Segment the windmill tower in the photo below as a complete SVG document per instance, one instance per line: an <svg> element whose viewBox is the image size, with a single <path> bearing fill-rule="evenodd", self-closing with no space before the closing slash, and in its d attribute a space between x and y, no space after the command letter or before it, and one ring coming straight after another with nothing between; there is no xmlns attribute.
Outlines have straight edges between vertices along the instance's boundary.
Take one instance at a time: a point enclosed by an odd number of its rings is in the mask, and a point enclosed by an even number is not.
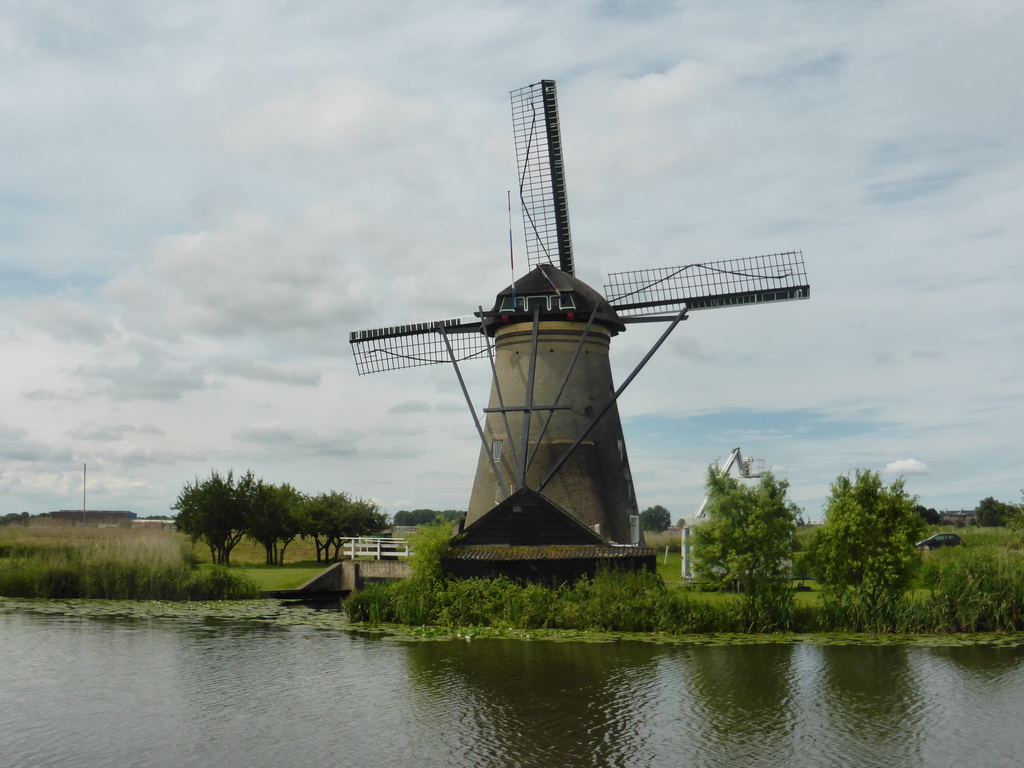
<svg viewBox="0 0 1024 768"><path fill-rule="evenodd" d="M602 294L575 277L555 83L547 79L511 93L513 122L529 272L498 293L490 310L479 307L473 316L356 331L349 335L359 374L438 363L453 364L482 444L461 545L467 546L539 547L535 560L545 560L552 546L598 548L605 558L619 545L642 545L637 506L617 403L622 392L689 311L808 298L809 292L801 254L797 251L734 260L611 274ZM610 340L636 322L668 322L668 328L618 389L613 382L609 358ZM461 374L460 362L488 358L493 372L489 404L479 419Z"/></svg>

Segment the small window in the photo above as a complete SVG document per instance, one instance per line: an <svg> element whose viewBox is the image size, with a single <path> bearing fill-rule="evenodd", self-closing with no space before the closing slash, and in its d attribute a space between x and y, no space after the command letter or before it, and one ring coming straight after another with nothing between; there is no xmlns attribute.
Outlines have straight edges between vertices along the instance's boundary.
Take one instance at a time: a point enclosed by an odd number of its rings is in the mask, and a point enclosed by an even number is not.
<svg viewBox="0 0 1024 768"><path fill-rule="evenodd" d="M563 293L558 296L559 302L559 309L564 310L568 310L575 309L576 307L573 296L569 293Z"/></svg>
<svg viewBox="0 0 1024 768"><path fill-rule="evenodd" d="M501 460L503 445L503 440L494 440L492 443L492 454L493 460L497 462Z"/></svg>
<svg viewBox="0 0 1024 768"><path fill-rule="evenodd" d="M527 310L532 312L535 309L539 309L543 312L549 310L549 297L545 296L532 296L527 298L526 302L527 306Z"/></svg>

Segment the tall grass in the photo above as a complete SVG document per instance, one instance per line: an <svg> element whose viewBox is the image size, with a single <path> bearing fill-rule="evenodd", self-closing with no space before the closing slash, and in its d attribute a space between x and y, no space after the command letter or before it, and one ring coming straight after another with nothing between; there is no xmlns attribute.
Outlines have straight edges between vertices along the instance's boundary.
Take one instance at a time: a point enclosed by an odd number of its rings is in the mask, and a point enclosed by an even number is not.
<svg viewBox="0 0 1024 768"><path fill-rule="evenodd" d="M439 563L419 562L418 577L402 582L374 586L350 596L345 605L352 621L391 622L418 626L553 629L596 631L661 632L673 634L803 632L928 633L1024 631L1024 553L1012 547L1016 540L1004 534L968 539L968 546L928 553L919 575L918 589L878 603L869 604L850 589L826 590L816 603L796 605L788 582L750 595L708 594L667 587L656 574L606 571L568 586L552 587L514 582L506 578L456 580L445 577ZM445 547L438 545L434 558L441 557Z"/></svg>
<svg viewBox="0 0 1024 768"><path fill-rule="evenodd" d="M659 553L663 553L667 546L670 552L681 552L681 535L679 531L671 531L667 530L662 532L644 531L644 537L646 546L657 549Z"/></svg>
<svg viewBox="0 0 1024 768"><path fill-rule="evenodd" d="M965 547L935 552L923 566L921 575L922 585L931 592L926 602L929 623L953 632L990 631L1018 631L1024 628L1024 559L1021 552L1007 549Z"/></svg>
<svg viewBox="0 0 1024 768"><path fill-rule="evenodd" d="M0 595L15 597L177 600L240 599L258 596L258 590L251 580L222 568L196 568L191 545L187 538L173 531L118 528L88 528L48 525L12 526L0 529Z"/></svg>
<svg viewBox="0 0 1024 768"><path fill-rule="evenodd" d="M429 584L413 579L397 583L374 585L351 595L344 605L353 621L390 622L417 626L432 625L444 627L485 626L494 628L549 629L570 629L596 631L704 633L720 631L745 632L746 622L739 599L717 604L691 597L684 591L667 589L656 575L645 572L634 573L601 571L592 579L582 579L574 584L553 588L535 584L514 582L504 577L485 579L440 580Z"/></svg>

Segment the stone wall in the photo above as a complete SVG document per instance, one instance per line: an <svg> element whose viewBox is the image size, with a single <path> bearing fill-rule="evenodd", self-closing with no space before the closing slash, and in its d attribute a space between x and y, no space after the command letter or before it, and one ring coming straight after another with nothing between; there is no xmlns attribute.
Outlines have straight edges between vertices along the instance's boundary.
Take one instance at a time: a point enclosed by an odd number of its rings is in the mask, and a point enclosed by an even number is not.
<svg viewBox="0 0 1024 768"><path fill-rule="evenodd" d="M388 561L358 561L346 560L334 564L298 588L299 591L310 592L329 592L362 590L366 584L397 580L409 577L411 572L407 562L394 560Z"/></svg>

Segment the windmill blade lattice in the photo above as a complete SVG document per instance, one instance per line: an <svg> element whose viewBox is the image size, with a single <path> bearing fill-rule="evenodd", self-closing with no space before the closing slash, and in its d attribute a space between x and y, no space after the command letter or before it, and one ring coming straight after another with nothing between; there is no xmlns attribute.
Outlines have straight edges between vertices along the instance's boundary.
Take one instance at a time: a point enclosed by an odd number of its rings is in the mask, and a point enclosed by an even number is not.
<svg viewBox="0 0 1024 768"><path fill-rule="evenodd" d="M359 375L443 363L457 362L484 357L493 340L481 332L480 322L475 316L353 331L349 339ZM452 354L447 350L450 343Z"/></svg>
<svg viewBox="0 0 1024 768"><path fill-rule="evenodd" d="M809 298L810 290L800 250L754 257L673 267L645 269L609 274L605 290L606 298L624 322L658 319L686 308L693 310L804 299Z"/></svg>
<svg viewBox="0 0 1024 768"><path fill-rule="evenodd" d="M539 264L551 264L570 274L574 274L564 167L555 82L551 80L544 80L511 92L513 123L519 178L519 196L523 211L528 262L531 269Z"/></svg>

